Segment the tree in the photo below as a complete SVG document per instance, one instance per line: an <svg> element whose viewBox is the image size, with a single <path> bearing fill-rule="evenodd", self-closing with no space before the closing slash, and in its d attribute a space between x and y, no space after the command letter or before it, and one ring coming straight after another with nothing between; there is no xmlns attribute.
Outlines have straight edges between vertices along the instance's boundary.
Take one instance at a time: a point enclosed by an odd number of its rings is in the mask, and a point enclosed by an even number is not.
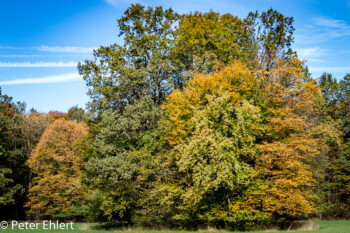
<svg viewBox="0 0 350 233"><path fill-rule="evenodd" d="M14 103L12 97L2 94L0 88L0 211L0 215L3 219L18 218L23 218L25 214L20 204L24 201L25 187L28 182L27 169L25 162L26 157L24 151L24 146L21 137L21 132L17 129L17 125L21 124L21 115L25 108L25 104L20 102Z"/></svg>
<svg viewBox="0 0 350 233"><path fill-rule="evenodd" d="M113 155L118 152L125 150L136 149L140 148L148 142L150 138L157 136L157 125L162 116L160 108L155 104L151 98L147 96L135 102L135 104L126 106L123 111L117 110L108 110L102 114L100 125L100 131L97 137L97 145L101 154L104 156L109 155Z"/></svg>
<svg viewBox="0 0 350 233"><path fill-rule="evenodd" d="M229 14L221 15L212 11L205 13L196 12L179 16L170 9L144 7L134 3L117 22L124 43L100 48L94 52L95 59L78 65L79 71L87 83L92 101L89 105L96 114L96 155L88 160L84 172L84 183L89 186L88 199L90 217L101 220L116 220L141 223L154 222L175 226L195 227L203 223L220 227L227 226L242 229L250 224L275 222L288 219L298 219L314 214L316 197L315 178L324 179L326 157L331 145L339 143L339 132L335 121L330 121L322 111L321 91L291 47L293 40L293 18L287 17L272 9L262 13L252 12L243 20ZM322 168L317 170L317 161Z"/></svg>
<svg viewBox="0 0 350 233"><path fill-rule="evenodd" d="M339 143L330 144L331 149L328 153L328 165L325 170L326 176L323 184L328 197L323 201L328 208L324 210L322 214L326 216L348 217L348 212L350 207L349 200L350 194L348 186L349 186L350 175L349 164L349 121L350 123L349 116L349 75L347 75L341 80L337 81L337 79L333 78L331 74L324 73L319 79L319 83L322 90L323 103L323 110L330 120L337 123L339 130Z"/></svg>
<svg viewBox="0 0 350 233"><path fill-rule="evenodd" d="M173 182L174 189L177 189L177 206L173 218L180 220L185 224L197 224L203 222L218 222L222 220L219 213L222 209L227 209L229 204L236 201L250 181L254 173L253 167L257 151L255 145L255 138L259 130L260 112L259 107L255 106L253 97L257 87L255 78L242 63L236 61L231 65L211 75L197 74L189 81L188 85L183 91L175 90L169 97L163 107L167 117L166 124L168 136L168 142L172 149L168 157L168 164L172 164L173 172L178 175Z"/></svg>
<svg viewBox="0 0 350 233"><path fill-rule="evenodd" d="M171 52L175 35L174 23L179 16L170 9L164 9L160 7L144 9L146 8L139 4L132 4L125 12L124 16L118 20L118 25L120 33L124 41L123 45L114 44L106 47L102 46L94 52L95 61L86 61L83 64L79 63L78 68L80 73L86 81L90 88L88 92L92 100L91 106L95 111L100 110L122 108L126 105L131 104L146 95L150 95L155 103L159 104L163 102L165 97L174 85L173 77L176 70L173 66Z"/></svg>
<svg viewBox="0 0 350 233"><path fill-rule="evenodd" d="M67 114L59 111L50 111L48 114L48 116L51 122L53 122L58 119L67 119Z"/></svg>
<svg viewBox="0 0 350 233"><path fill-rule="evenodd" d="M228 13L221 15L218 13L211 11L207 13L196 12L180 16L178 35L175 42L175 50L174 54L179 72L183 76L182 80L183 84L177 87L182 88L191 76L191 72L209 73L213 72L221 66L225 66L229 65L235 60L239 60L251 68L255 68L267 70L271 69L276 58L289 59L293 53L291 46L293 42L293 34L294 30L292 17L287 17L273 9L260 13L256 12L250 12L246 18L241 19Z"/></svg>
<svg viewBox="0 0 350 233"><path fill-rule="evenodd" d="M83 121L85 113L85 112L83 108L79 108L78 106L74 106L69 109L68 108L67 119L70 120L75 120L79 122L79 121Z"/></svg>
<svg viewBox="0 0 350 233"><path fill-rule="evenodd" d="M244 229L250 221L267 223L273 221L302 218L313 213L316 199L312 189L315 183L311 167L312 162L327 146L324 139L331 137L332 125L319 121L319 106L321 102L320 89L305 74L299 60L293 56L288 62L283 59L274 61L274 68L269 71L269 81L265 83L265 90L258 89L265 80L259 78L259 72L252 73L238 61L212 75L198 75L189 81L188 85L183 91L175 90L169 97L164 107L167 118L166 122L168 142L173 151L169 155L169 161L176 176L173 185L177 188L176 195L171 194L177 201L178 208L173 217L192 224L201 221ZM326 127L331 129L321 131ZM233 222L239 224L234 227Z"/></svg>
<svg viewBox="0 0 350 233"><path fill-rule="evenodd" d="M23 142L25 153L26 155L24 160L28 160L32 152L38 143L42 135L51 122L47 114L39 113L33 110L26 114L22 114L22 120L21 124L17 125L16 126L20 133L21 134L20 138ZM25 169L27 173L26 175L28 184L25 187L27 195L28 190L32 188L32 173L31 169L26 166Z"/></svg>
<svg viewBox="0 0 350 233"><path fill-rule="evenodd" d="M152 155L159 151L159 144L160 136L158 130L158 121L163 116L160 109L148 95L131 105L127 105L123 111L119 110L107 110L101 115L100 130L96 137L97 156L90 159L87 163L84 170L84 182L89 186L90 190L87 197L88 205L89 218L95 220L107 220L116 219L131 222L136 210L143 195L147 195L147 188L150 184L149 179L153 176L156 158Z"/></svg>
<svg viewBox="0 0 350 233"><path fill-rule="evenodd" d="M207 13L196 12L182 15L179 22L178 36L175 41L176 47L175 53L182 71L186 76L186 72L192 72L209 73L213 72L218 64L224 65L230 65L235 60L241 60L242 62L246 62L250 59L250 55L254 52L254 45L250 38L251 30L246 23L237 17L230 14L221 15L218 13L211 11ZM178 87L183 87L184 83Z"/></svg>
<svg viewBox="0 0 350 233"><path fill-rule="evenodd" d="M268 99L267 118L262 144L258 147L261 154L257 159L255 169L264 177L263 180L269 180L262 186L263 190L251 192L252 196L246 200L249 204L255 200L255 207L274 220L283 219L292 219L301 218L312 214L315 209L314 201L316 198L312 191L315 181L312 174L311 165L312 159L320 155L320 150L327 147L325 140L327 133L318 133L316 129L320 126L318 106L321 100L320 91L313 80L309 80L303 71L303 68L299 60L293 56L289 62L280 59L274 62L275 66L271 72L270 83L266 88L265 92Z"/></svg>
<svg viewBox="0 0 350 233"><path fill-rule="evenodd" d="M340 110L339 108L341 108L340 104L341 98L341 89L340 85L335 78L332 77L332 74L327 73L323 73L319 79L319 82L322 93L322 97L325 104L325 109L324 109L327 113L328 115L332 116L333 120L339 118Z"/></svg>
<svg viewBox="0 0 350 233"><path fill-rule="evenodd" d="M247 15L246 21L249 25L253 26L254 25L257 30L255 33L255 38L252 40L257 43L258 53L258 61L262 68L269 71L274 65L276 58L285 59L289 59L293 54L291 47L294 40L293 33L295 29L292 24L294 20L293 17L287 17L277 11L270 8L269 10L260 14L251 12Z"/></svg>
<svg viewBox="0 0 350 233"><path fill-rule="evenodd" d="M96 137L99 158L92 159L87 163L86 174L89 178L86 182L93 191L89 197L91 217L97 219L109 219L113 218L131 221L131 214L137 205L138 197L142 196L143 190L147 188L146 181L151 175L150 168L154 165L152 156L159 148L159 142L158 122L162 115L159 106L165 99L166 95L177 85L176 76L177 71L173 66L173 58L171 53L174 45L175 31L174 24L179 16L170 9L164 10L160 7L146 9L137 3L128 8L124 16L117 21L120 31L120 36L123 36L124 42L123 46L115 44L108 47L102 47L95 52L95 61L88 61L78 66L79 70L91 88L89 93L92 98L91 108L99 113L99 123L100 131ZM93 182L99 177L104 176L109 173L121 178L117 181L106 180L106 187L113 187L111 191ZM107 160L114 165L104 169L92 170L96 167L101 167ZM119 173L129 168L134 172L131 178ZM101 193L106 198L100 198L94 194ZM136 195L133 187L140 187ZM122 190L117 192L112 190Z"/></svg>
<svg viewBox="0 0 350 233"><path fill-rule="evenodd" d="M336 152L339 152L332 156L332 163L330 169L331 177L332 203L337 207L330 213L339 217L349 217L350 203L350 139L350 116L349 112L350 106L350 76L348 73L344 78L337 83L336 80L330 80L328 79L325 86L330 86L327 90L330 93L335 93L333 99L327 102L329 105L333 102L335 106L328 107L330 115L340 122L342 137L342 142L341 149Z"/></svg>
<svg viewBox="0 0 350 233"><path fill-rule="evenodd" d="M135 204L138 187L135 184L138 168L136 158L128 153L121 153L115 156L103 158L104 159L93 158L88 161L85 167L85 171L84 182L90 187L87 198L89 208L88 211L88 216L91 220L98 221L109 221L113 220L126 221L131 221L131 213Z"/></svg>
<svg viewBox="0 0 350 233"><path fill-rule="evenodd" d="M84 191L80 183L80 178L83 166L82 159L78 153L79 149L78 144L79 140L88 134L88 127L83 123L78 123L75 121L67 121L63 119L56 119L44 133L39 143L28 160L29 166L35 175L33 179L33 186L29 191L29 201L26 205L29 209L28 214L36 218L51 217L79 217L82 213L79 212L79 205L82 200Z"/></svg>
<svg viewBox="0 0 350 233"><path fill-rule="evenodd" d="M29 158L29 156L33 148L39 141L42 135L51 122L47 114L35 112L30 112L28 113L23 115L23 120L21 129L23 133L27 148L27 154Z"/></svg>
<svg viewBox="0 0 350 233"><path fill-rule="evenodd" d="M191 76L191 72L197 72L212 73L217 67L228 65L236 59L256 67L262 67L267 70L271 68L275 57L288 59L292 52L290 48L293 41L293 18L287 17L276 11L271 9L261 14L255 13L250 13L247 18L242 20L230 14L221 15L212 11L208 13L197 12L180 16L171 9L164 9L160 7L146 9L141 4L132 4L118 21L119 35L123 37L123 45L115 44L106 47L102 46L94 52L94 60L78 64L79 72L83 77L90 88L88 92L92 101L90 105L94 111L121 108L136 101L146 95L151 96L154 102L159 105L164 101L166 96L175 88L183 88ZM175 23L179 24L178 29Z"/></svg>
<svg viewBox="0 0 350 233"><path fill-rule="evenodd" d="M162 106L166 113L171 113L167 121L168 133L168 141L170 145L176 145L181 140L190 135L193 130L194 125L191 118L196 110L197 105L201 103L207 103L207 96L217 96L221 93L225 92L229 92L235 104L240 103L243 99L250 98L254 95L252 93L257 87L256 79L253 75L241 62L235 61L233 64L219 71L218 70L214 77L213 74L205 75L207 74L199 74L194 78L190 80L187 86L186 91L176 90L173 91L168 99L168 103Z"/></svg>

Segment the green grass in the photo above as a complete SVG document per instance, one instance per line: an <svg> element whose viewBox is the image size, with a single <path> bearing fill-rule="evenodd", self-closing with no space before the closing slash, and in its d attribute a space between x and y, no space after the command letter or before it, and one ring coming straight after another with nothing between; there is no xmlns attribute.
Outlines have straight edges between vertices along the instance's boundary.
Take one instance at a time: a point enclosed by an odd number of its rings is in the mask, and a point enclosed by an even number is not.
<svg viewBox="0 0 350 233"><path fill-rule="evenodd" d="M74 233L81 232L97 233L108 232L139 232L148 233L146 232L153 233L168 233L166 232L175 233L187 233L184 231L172 231L168 230L158 231L143 230L145 231L135 229L131 230L123 231L119 230L115 231L99 230L86 230L88 227L99 226L97 223L91 223L87 224L73 224L74 229L58 230L46 230L42 229L42 225L40 225L38 230L22 230L17 228L19 227L14 227L14 230L10 225L6 230L0 229L0 233L2 232L7 233L12 232L16 233L37 232L55 233L60 232ZM293 232L302 232L325 233L350 233L350 221L316 221L312 222L319 226L319 229L310 231L303 231L299 230ZM213 230L207 231L203 230L201 231L197 231L197 233L223 233L226 231L217 231ZM273 232L288 232L286 231L275 231L271 230L269 231L255 231L249 233Z"/></svg>

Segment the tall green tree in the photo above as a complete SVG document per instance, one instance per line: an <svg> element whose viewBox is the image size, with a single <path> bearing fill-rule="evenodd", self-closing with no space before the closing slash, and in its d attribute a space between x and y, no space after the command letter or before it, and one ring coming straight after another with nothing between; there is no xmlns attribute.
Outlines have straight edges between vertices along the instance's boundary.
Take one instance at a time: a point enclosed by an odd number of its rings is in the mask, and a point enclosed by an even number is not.
<svg viewBox="0 0 350 233"><path fill-rule="evenodd" d="M0 216L4 219L19 218L23 218L24 214L22 206L24 199L25 188L27 187L28 181L28 169L25 164L26 157L24 145L21 139L21 133L16 126L22 123L21 114L24 110L25 104L20 102L14 103L11 97L2 94L0 88Z"/></svg>
<svg viewBox="0 0 350 233"><path fill-rule="evenodd" d="M257 28L255 41L256 41L258 46L259 52L259 61L265 70L270 70L273 66L276 58L280 58L287 59L293 54L291 47L294 40L293 34L294 32L293 21L294 21L293 17L287 17L278 11L271 8L267 11L260 14L256 13L250 13L247 18L254 21L255 17L255 24Z"/></svg>
<svg viewBox="0 0 350 233"><path fill-rule="evenodd" d="M108 46L102 46L94 52L95 61L86 61L78 65L79 72L83 77L90 88L88 92L91 98L91 106L93 110L117 109L133 103L144 96L149 95L155 103L159 104L163 102L166 96L172 88L176 85L173 79L177 70L173 65L171 53L173 46L173 42L175 35L175 29L174 24L178 17L171 8L167 9L163 9L163 7L147 8L139 4L132 4L118 21L119 35L123 40L123 45L115 44Z"/></svg>
<svg viewBox="0 0 350 233"><path fill-rule="evenodd" d="M189 77L189 72L194 72L209 73L213 72L218 65L228 65L235 60L239 60L246 62L250 59L255 49L251 36L253 31L245 22L237 17L230 14L226 14L222 15L216 12L211 11L207 13L197 12L181 15L179 23L178 36L175 41L176 47L175 53L180 71Z"/></svg>
<svg viewBox="0 0 350 233"><path fill-rule="evenodd" d="M122 110L108 110L103 113L99 124L100 130L96 137L97 156L89 160L86 165L84 172L85 176L84 181L90 188L88 194L89 218L96 220L106 220L117 219L131 222L133 216L144 191L148 187L147 180L152 179L156 159L153 155L160 150L160 135L157 129L157 125L162 116L160 108L155 104L150 96L146 96L141 99L136 101L133 105L128 105Z"/></svg>

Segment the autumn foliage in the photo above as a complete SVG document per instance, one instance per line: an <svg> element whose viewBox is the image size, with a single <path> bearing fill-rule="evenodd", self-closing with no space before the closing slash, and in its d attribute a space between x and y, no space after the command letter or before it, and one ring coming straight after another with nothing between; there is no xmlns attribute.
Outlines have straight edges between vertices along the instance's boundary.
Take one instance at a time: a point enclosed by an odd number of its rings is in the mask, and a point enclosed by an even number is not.
<svg viewBox="0 0 350 233"><path fill-rule="evenodd" d="M183 91L175 90L168 98L163 108L168 116L166 121L169 145L173 148L170 157L176 165L181 178L178 184L183 209L189 212L185 215L181 214L176 217L185 220L196 220L233 222L242 221L268 221L283 218L298 218L307 216L315 210L314 201L317 197L311 192L315 182L310 167L311 160L319 155L319 149L325 142L313 134L313 129L321 123L314 119L318 115L317 105L320 98L320 89L301 72L300 62L294 57L289 64L278 60L274 69L262 76L259 71L249 71L241 62L235 62L223 69L208 75L199 74L194 76ZM208 204L208 198L217 201Z"/></svg>
<svg viewBox="0 0 350 233"><path fill-rule="evenodd" d="M88 133L88 129L85 123L78 123L75 121L67 121L63 119L56 119L44 133L40 141L28 160L28 164L34 173L33 186L29 191L29 201L26 206L30 207L28 214L37 217L44 217L61 214L67 212L71 212L75 204L81 201L83 192L79 179L83 165L82 160L77 152L79 148L78 141Z"/></svg>
<svg viewBox="0 0 350 233"><path fill-rule="evenodd" d="M350 217L350 75L339 82L327 73L318 80L312 78L306 66L292 49L294 27L292 17L286 17L272 9L265 12L250 12L246 18L241 19L230 14L196 12L180 15L169 9L146 7L133 3L117 22L123 44L102 45L94 51L94 59L79 63L78 70L86 82L91 100L86 110L74 105L67 113L52 111L47 114L34 112L25 114L21 103L14 104L9 96L0 96L0 210L9 210L18 203L26 202L27 217L38 219L68 219L124 223L152 227L164 227L196 230L209 227L239 230L278 226L294 221L317 216Z"/></svg>
<svg viewBox="0 0 350 233"><path fill-rule="evenodd" d="M48 117L51 121L52 122L58 119L67 119L67 114L59 111L51 111L47 114L48 116Z"/></svg>

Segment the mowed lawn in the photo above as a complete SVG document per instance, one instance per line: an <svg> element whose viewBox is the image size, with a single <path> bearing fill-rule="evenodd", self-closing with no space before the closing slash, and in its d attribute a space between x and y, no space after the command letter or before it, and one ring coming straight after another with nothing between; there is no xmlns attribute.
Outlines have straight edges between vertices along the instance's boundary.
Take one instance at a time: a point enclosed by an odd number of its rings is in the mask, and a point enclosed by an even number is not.
<svg viewBox="0 0 350 233"><path fill-rule="evenodd" d="M18 229L16 226L13 230L11 226L4 230L0 228L0 232L16 232L20 233L31 232L62 232L72 233L75 232L87 232L91 233L112 232L134 232L134 233L138 232L147 233L147 232L152 233L186 233L186 231L170 231L165 230L161 231L154 231L144 230L146 231L138 230L132 230L130 229L126 231L116 230L115 231L109 230L87 230L90 228L95 226L99 226L98 224L91 223L87 224L74 224L74 229L56 230L51 229L51 230L43 229L39 226L40 229L36 230L30 230ZM300 230L296 231L276 231L272 230L264 231L251 231L251 233L274 232L303 232L326 233L350 233L350 221L314 221L313 223L319 225L319 229L315 230L311 230L304 231ZM224 233L228 231L218 231L212 230L208 231L202 230L204 231L195 231L198 233Z"/></svg>

